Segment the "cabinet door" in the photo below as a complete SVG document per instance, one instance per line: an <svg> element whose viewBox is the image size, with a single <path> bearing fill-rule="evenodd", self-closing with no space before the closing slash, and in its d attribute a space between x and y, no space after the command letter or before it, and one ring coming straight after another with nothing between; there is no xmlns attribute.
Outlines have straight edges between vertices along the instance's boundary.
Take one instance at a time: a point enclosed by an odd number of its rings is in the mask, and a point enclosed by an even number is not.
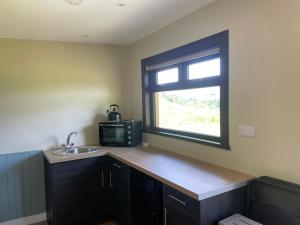
<svg viewBox="0 0 300 225"><path fill-rule="evenodd" d="M111 209L112 219L119 225L130 225L130 200L129 179L129 175L126 171L125 173L123 168L127 165L125 165L115 161L111 164L109 173L110 179L110 189L111 205Z"/></svg>
<svg viewBox="0 0 300 225"><path fill-rule="evenodd" d="M89 212L90 216L90 220L96 222L96 224L98 224L107 220L108 218L108 209L106 196L108 192L107 187L108 187L108 183L107 183L105 178L106 174L106 165L105 158L103 158L95 169L97 170L97 175L90 184L90 185L87 191L87 199Z"/></svg>
<svg viewBox="0 0 300 225"><path fill-rule="evenodd" d="M164 225L200 225L200 222L197 220L191 217L174 206L170 203L169 202L165 202L164 205Z"/></svg>
<svg viewBox="0 0 300 225"><path fill-rule="evenodd" d="M59 225L89 224L93 225L103 221L106 219L106 213L105 190L103 180L105 164L104 159L100 158L90 158L92 159L77 160L69 162L55 164L51 167L53 174L52 178L53 188L53 197L54 201L53 208L55 221L55 225Z"/></svg>
<svg viewBox="0 0 300 225"><path fill-rule="evenodd" d="M132 220L132 225L161 225L161 212L162 208L160 202L162 198L161 184L157 181L144 174L139 172L135 170L131 170L130 176L131 180L131 198Z"/></svg>

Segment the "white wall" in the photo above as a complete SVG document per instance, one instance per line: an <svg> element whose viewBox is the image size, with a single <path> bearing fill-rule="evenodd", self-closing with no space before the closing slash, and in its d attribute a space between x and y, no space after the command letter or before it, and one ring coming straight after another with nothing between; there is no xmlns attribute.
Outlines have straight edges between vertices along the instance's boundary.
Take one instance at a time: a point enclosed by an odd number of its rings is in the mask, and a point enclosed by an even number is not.
<svg viewBox="0 0 300 225"><path fill-rule="evenodd" d="M149 134L145 134L146 139L153 145L172 151L257 175L269 175L300 183L300 146L299 142L300 134L300 111L299 96L300 78L299 74L300 30L300 0L218 0L217 1L174 23L154 34L134 44L131 49L131 71L128 75L127 87L129 96L126 104L127 108L126 113L134 118L142 118L141 101L141 83L140 60L142 59L191 42L227 29L230 30L230 119L230 139L231 151L226 151L197 144ZM253 139L238 136L237 128L239 124L248 124L255 125L257 130L257 137Z"/></svg>
<svg viewBox="0 0 300 225"><path fill-rule="evenodd" d="M98 144L98 121L105 118L105 107L112 103L122 103L121 98L123 94L122 89L122 82L123 76L126 72L128 49L123 47L100 45L34 41L0 39L0 153L13 152L54 148L63 143L68 133L75 130L81 133L72 140L78 145L89 144Z"/></svg>

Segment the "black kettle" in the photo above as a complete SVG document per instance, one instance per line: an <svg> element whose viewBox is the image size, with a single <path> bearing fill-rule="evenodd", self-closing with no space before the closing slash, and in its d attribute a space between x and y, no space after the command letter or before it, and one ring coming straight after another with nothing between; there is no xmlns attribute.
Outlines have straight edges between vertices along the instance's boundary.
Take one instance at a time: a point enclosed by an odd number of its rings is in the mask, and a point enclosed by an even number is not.
<svg viewBox="0 0 300 225"><path fill-rule="evenodd" d="M119 105L115 104L111 104L113 105L110 105L109 110L108 109L106 113L108 114L108 121L122 122L121 121L121 114L119 112Z"/></svg>

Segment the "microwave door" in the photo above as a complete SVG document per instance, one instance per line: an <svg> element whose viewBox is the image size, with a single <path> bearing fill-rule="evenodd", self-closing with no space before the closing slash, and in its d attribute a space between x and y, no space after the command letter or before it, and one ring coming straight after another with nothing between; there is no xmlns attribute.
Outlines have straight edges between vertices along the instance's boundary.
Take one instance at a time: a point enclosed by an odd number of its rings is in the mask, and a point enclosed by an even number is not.
<svg viewBox="0 0 300 225"><path fill-rule="evenodd" d="M120 125L121 126L104 126L103 129L103 142L108 144L115 145L120 144L124 144L125 140L125 131L124 126Z"/></svg>

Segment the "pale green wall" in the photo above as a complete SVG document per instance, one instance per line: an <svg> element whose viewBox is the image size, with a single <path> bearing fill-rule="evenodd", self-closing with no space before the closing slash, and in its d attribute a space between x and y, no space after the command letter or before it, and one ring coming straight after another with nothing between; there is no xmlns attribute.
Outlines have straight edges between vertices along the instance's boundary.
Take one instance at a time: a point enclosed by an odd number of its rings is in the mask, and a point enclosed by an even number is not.
<svg viewBox="0 0 300 225"><path fill-rule="evenodd" d="M78 144L96 144L98 140L97 122L104 117L104 107L113 102L121 103L124 117L142 118L140 59L192 42L223 30L230 29L230 143L233 151L228 152L198 144L152 135L145 135L145 139L153 145L169 150L257 175L269 175L300 183L299 167L300 155L299 140L300 120L300 107L298 103L300 80L298 75L300 28L298 21L300 21L300 2L296 0L217 0L217 1L172 24L158 32L136 43L129 48L112 46L13 40L0 39L0 153L55 147L64 141L66 134L72 130L78 130L82 133L74 141ZM240 137L237 132L238 124L251 124L256 126L258 136L254 139Z"/></svg>
<svg viewBox="0 0 300 225"><path fill-rule="evenodd" d="M105 115L105 107L112 103L118 103L122 104L121 97L123 93L121 84L123 77L126 72L128 49L123 47L103 45L32 41L0 39L0 144L1 142L0 153L40 149L54 148L65 141L66 135L71 131L76 130L80 132L79 136L74 137L75 143L80 145L85 144L98 144L98 129L97 124Z"/></svg>
<svg viewBox="0 0 300 225"><path fill-rule="evenodd" d="M128 75L129 80L126 85L130 91L130 100L126 103L127 113L136 118L142 118L141 101L141 84L140 59L145 58L208 36L227 29L230 29L230 94L229 98L230 124L230 143L232 148L230 152L192 143L154 135L146 135L146 139L153 145L169 150L257 175L269 175L300 183L300 147L299 143L300 121L299 89L300 85L299 69L300 35L300 0L218 0L217 1L174 23L154 34L134 44L131 49L131 71ZM246 124L255 125L257 130L257 137L253 139L238 136L238 124Z"/></svg>

